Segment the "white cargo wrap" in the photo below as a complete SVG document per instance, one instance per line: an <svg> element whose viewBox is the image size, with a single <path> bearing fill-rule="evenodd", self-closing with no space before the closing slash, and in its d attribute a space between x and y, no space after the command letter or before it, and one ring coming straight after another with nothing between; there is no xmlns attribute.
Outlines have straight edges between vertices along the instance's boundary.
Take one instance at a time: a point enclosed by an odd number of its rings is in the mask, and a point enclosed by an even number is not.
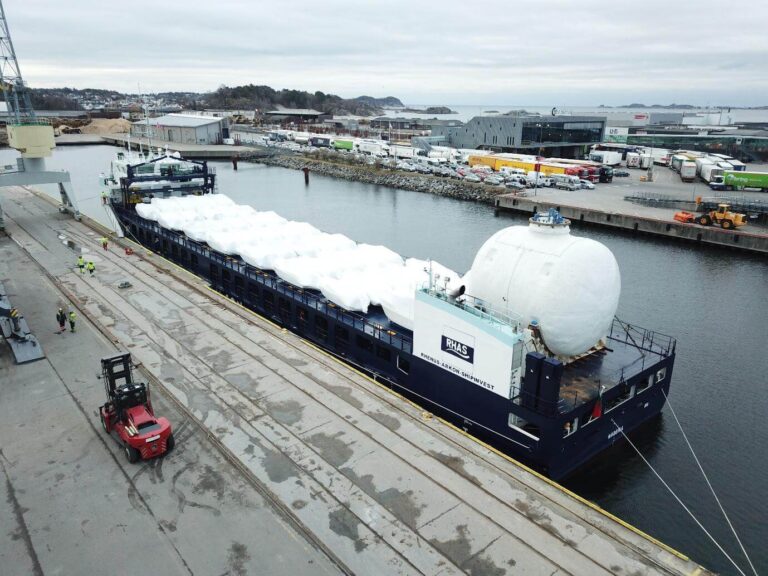
<svg viewBox="0 0 768 576"><path fill-rule="evenodd" d="M466 292L487 302L498 310L509 310L521 316L524 325L537 320L547 347L557 355L572 356L584 353L609 333L618 304L621 285L618 264L608 248L593 240L572 236L568 227L544 227L531 224L503 229L490 238L478 251L471 269L466 276Z"/></svg>
<svg viewBox="0 0 768 576"><path fill-rule="evenodd" d="M429 282L428 261L411 258L407 260L386 247L357 243L343 235L325 233L306 223L289 221L273 212L261 212L251 207L238 205L225 195L211 195L153 199L151 204L137 204L137 212L140 216L157 222L165 228L182 231L192 240L206 243L213 249L228 255L238 255L247 263L265 270L274 270L280 278L297 286L319 290L327 299L348 310L366 312L370 304L381 305L390 320L412 330L413 324L415 290ZM432 271L440 286L450 288L460 285L461 276L436 262L431 262Z"/></svg>

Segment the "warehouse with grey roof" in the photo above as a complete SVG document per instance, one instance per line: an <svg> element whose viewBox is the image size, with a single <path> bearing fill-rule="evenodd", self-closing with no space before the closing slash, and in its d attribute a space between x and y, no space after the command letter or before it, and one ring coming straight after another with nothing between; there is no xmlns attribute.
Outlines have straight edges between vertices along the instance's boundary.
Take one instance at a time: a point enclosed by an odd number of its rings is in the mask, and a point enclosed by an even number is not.
<svg viewBox="0 0 768 576"><path fill-rule="evenodd" d="M156 141L171 142L189 144L221 144L225 138L229 138L229 130L228 119L216 117L180 114L169 114L162 116L148 119L133 123L131 127L131 137L150 138Z"/></svg>

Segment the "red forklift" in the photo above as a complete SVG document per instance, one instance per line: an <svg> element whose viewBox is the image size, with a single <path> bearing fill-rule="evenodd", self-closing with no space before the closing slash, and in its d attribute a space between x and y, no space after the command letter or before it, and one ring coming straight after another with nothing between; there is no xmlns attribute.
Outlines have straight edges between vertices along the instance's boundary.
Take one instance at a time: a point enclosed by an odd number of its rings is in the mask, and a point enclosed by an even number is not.
<svg viewBox="0 0 768 576"><path fill-rule="evenodd" d="M123 448L128 461L133 464L140 459L147 460L171 451L175 443L170 422L164 417L156 418L152 408L148 384L133 381L132 373L133 363L129 352L101 359L102 373L108 401L100 409L100 419L106 433L116 438Z"/></svg>

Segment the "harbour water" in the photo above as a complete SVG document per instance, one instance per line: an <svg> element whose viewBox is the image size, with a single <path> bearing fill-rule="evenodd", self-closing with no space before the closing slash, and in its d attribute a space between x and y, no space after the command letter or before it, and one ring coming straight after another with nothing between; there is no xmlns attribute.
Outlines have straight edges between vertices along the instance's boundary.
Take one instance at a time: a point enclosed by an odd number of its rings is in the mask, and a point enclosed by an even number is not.
<svg viewBox="0 0 768 576"><path fill-rule="evenodd" d="M622 294L618 314L624 320L674 336L679 340L670 400L718 494L759 570L768 568L768 488L764 480L768 472L765 418L768 410L768 262L763 258L717 249L705 249L587 228L574 230L576 234L591 237L607 245L617 258L622 272ZM521 216L495 216L489 206L311 175L310 185L305 187L302 172L241 163L236 173L228 163L216 163L220 192L229 194L235 201L310 223L328 232L341 232L358 241L384 245L406 256L431 257L462 273L470 267L476 251L489 236L503 227L526 223ZM621 446L567 482L566 486L715 571L730 575L734 570L628 446ZM735 559L739 557L737 546L700 475L668 406L661 417L636 437L638 447L707 528ZM98 174L106 171L116 149L108 146L58 149L48 161L49 169L70 169L82 212L103 222ZM6 150L0 152L1 164L11 164L16 153Z"/></svg>

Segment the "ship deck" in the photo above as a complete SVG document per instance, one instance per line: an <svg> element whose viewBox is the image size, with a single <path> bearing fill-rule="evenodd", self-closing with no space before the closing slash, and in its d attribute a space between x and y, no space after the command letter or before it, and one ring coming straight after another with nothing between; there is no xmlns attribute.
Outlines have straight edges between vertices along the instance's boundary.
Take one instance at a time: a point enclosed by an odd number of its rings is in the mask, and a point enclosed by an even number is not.
<svg viewBox="0 0 768 576"><path fill-rule="evenodd" d="M645 350L623 336L623 331L620 327L612 338L606 339L606 347L598 349L566 365L561 382L560 396L561 402L561 412L565 412L596 399L600 392L600 387L604 386L603 393L651 366L663 358L662 350Z"/></svg>
<svg viewBox="0 0 768 576"><path fill-rule="evenodd" d="M9 266L28 270L30 284L40 288L27 294L20 290L13 303L24 309L44 308L30 323L33 330L42 333L54 322L51 302L69 300L79 308L82 336L99 333L131 354L153 384L159 402L176 407L177 452L168 458L132 467L124 463L114 442L98 443L96 367L87 363L96 352L45 345L67 369L63 375L87 403L79 412L74 401L65 407L78 413L75 424L59 413L50 433L64 437L92 429L94 440L83 440L85 453L50 465L50 450L28 451L4 445L6 473L20 486L16 519L24 522L25 539L6 539L0 548L3 558L21 558L15 548L26 544L42 573L57 570L76 574L104 559L106 546L93 546L81 517L93 517L93 506L113 505L93 503L92 490L69 490L66 505L42 508L33 498L50 498L44 488L33 490L43 480L83 473L120 493L119 509L140 510L125 529L122 515L98 514L98 535L119 531L126 552L152 542L152 553L120 554L124 562L144 572L185 573L261 572L294 574L327 572L401 574L678 574L703 573L693 562L597 510L585 502L451 428L299 339L210 291L203 281L133 244L135 255L127 256L114 244L106 253L98 245L99 232L59 214L51 204L25 190L16 188L3 191L10 234L24 250ZM13 382L14 394L4 383L1 426L38 415L41 405L20 389L37 376L32 371ZM236 479L196 452L190 433L199 427L218 453L234 464ZM238 525L231 524L226 503L239 502L230 492L232 486L257 490L264 498L255 508L240 500ZM98 268L93 278L75 272L72 247L87 250ZM280 515L291 529L289 535L266 520L265 514ZM111 465L97 465L92 457L117 452ZM185 490L181 482L190 469L201 476ZM291 540L306 545L307 552L290 551ZM263 565L272 557L288 559L293 563ZM307 561L305 568L296 568L295 558ZM227 554L221 566L218 549ZM76 518L75 529L64 519ZM132 287L117 288L126 279Z"/></svg>

